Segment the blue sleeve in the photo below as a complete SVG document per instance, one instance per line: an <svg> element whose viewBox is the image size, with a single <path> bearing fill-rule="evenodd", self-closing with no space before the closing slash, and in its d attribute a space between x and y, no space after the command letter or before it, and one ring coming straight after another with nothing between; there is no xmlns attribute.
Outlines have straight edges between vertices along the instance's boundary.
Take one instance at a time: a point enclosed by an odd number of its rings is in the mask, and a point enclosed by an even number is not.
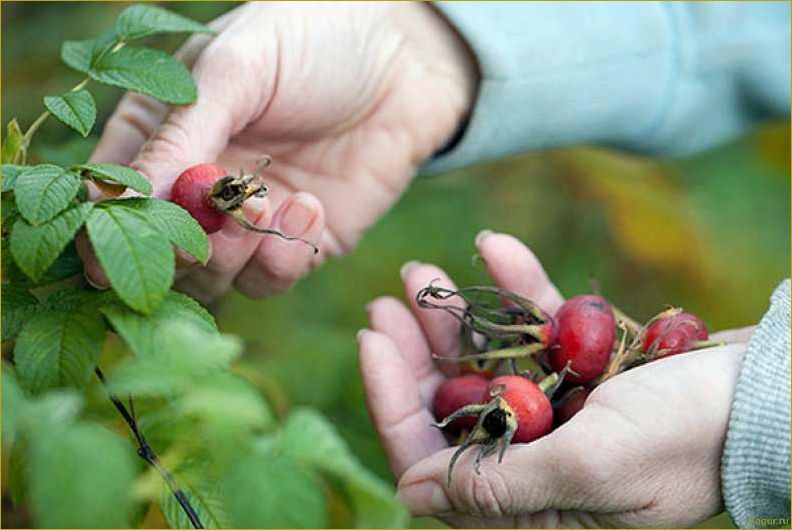
<svg viewBox="0 0 792 530"><path fill-rule="evenodd" d="M454 145L424 166L423 173L437 173L530 150L574 144L598 144L655 154L682 154L703 149L736 136L761 119L790 113L790 7L788 2L439 2L436 6L468 42L478 62L482 79L470 120Z"/></svg>

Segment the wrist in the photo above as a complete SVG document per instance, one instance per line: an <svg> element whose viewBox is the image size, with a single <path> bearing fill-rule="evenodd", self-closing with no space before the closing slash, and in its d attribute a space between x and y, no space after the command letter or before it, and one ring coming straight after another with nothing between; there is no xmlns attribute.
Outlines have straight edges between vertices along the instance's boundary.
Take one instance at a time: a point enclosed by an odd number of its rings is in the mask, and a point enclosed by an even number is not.
<svg viewBox="0 0 792 530"><path fill-rule="evenodd" d="M442 116L427 117L443 125L438 136L422 158L430 156L440 150L447 150L459 138L470 116L477 98L481 76L474 52L453 24L430 2L408 2L403 4L403 13L398 17L400 29L406 39L413 44L413 55L412 60L423 68L426 74L431 75L437 88L445 92L444 112Z"/></svg>

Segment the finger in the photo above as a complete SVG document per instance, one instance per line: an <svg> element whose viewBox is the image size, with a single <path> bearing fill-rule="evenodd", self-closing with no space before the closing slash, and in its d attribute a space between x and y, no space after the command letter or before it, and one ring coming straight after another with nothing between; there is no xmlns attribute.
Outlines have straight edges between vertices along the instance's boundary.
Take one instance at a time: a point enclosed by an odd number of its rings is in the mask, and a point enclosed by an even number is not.
<svg viewBox="0 0 792 530"><path fill-rule="evenodd" d="M547 509L557 494L556 487L558 483L553 463L556 459L552 442L552 434L528 444L516 444L509 448L502 463L498 464L496 453L481 460L480 475L474 469L473 463L480 446L474 446L461 456L455 465L450 485L447 479L449 461L456 448L447 449L432 455L414 465L404 473L398 484L398 495L414 516L435 515L452 512L488 518L493 517L515 516Z"/></svg>
<svg viewBox="0 0 792 530"><path fill-rule="evenodd" d="M438 386L444 379L443 375L437 370L431 356L429 345L416 319L407 307L400 301L392 297L381 297L370 303L367 307L368 317L371 329L385 334L393 341L397 349L401 353L414 377L418 382L423 403L428 406Z"/></svg>
<svg viewBox="0 0 792 530"><path fill-rule="evenodd" d="M144 143L164 121L171 107L155 99L138 93L127 93L121 100L105 126L99 141L91 157L91 162L110 163L128 165L135 157ZM189 68L192 68L201 52L214 37L209 34L196 34L189 38L181 48L174 55ZM218 33L224 30L238 14L239 7L226 13L209 23L208 27Z"/></svg>
<svg viewBox="0 0 792 530"><path fill-rule="evenodd" d="M163 123L145 143L130 165L151 179L156 196L166 196L175 178L186 168L199 163L214 162L225 148L230 138L239 133L264 107L273 91L277 58L275 36L263 40L260 34L247 27L243 16L232 19L224 32L209 43L198 56L192 72L197 88L197 100L192 105L174 107Z"/></svg>
<svg viewBox="0 0 792 530"><path fill-rule="evenodd" d="M419 290L427 286L435 280L434 285L456 290L456 287L444 272L434 265L409 262L403 266L400 272L405 285L406 292L410 305L428 340L432 352L440 356L450 356L458 354L459 345L460 323L451 315L442 310L421 308L417 306L416 297ZM462 307L462 302L457 300L451 300L446 304ZM445 302L432 300L442 306Z"/></svg>
<svg viewBox="0 0 792 530"><path fill-rule="evenodd" d="M212 258L205 267L197 269L177 282L175 287L208 305L229 290L235 278L250 258L261 239L261 235L238 226L232 218L228 216L223 229L210 235L209 239L212 249ZM247 218L255 225L267 226L272 218L270 202L268 198L250 198L243 206Z"/></svg>
<svg viewBox="0 0 792 530"><path fill-rule="evenodd" d="M539 260L522 242L510 235L484 230L477 235L475 242L480 254L484 260L488 271L497 285L502 288L524 296L532 300L551 315L556 312L563 302L563 297L547 275Z"/></svg>
<svg viewBox="0 0 792 530"><path fill-rule="evenodd" d="M385 334L366 330L359 333L360 365L368 408L375 428L378 432L395 476L400 477L405 470L418 461L446 447L446 443L441 432L432 426L433 418L421 400L418 384L406 361L400 354L393 342Z"/></svg>
<svg viewBox="0 0 792 530"><path fill-rule="evenodd" d="M286 291L306 273L314 262L315 254L314 249L304 242L295 240L288 241L271 233L262 236L255 250L246 264L234 281L234 285L244 294L252 298L261 298ZM300 237L310 242L317 241L321 238L325 223L324 210L320 201L314 196L305 192L299 192L294 194L281 205L274 216L272 227L291 237Z"/></svg>
<svg viewBox="0 0 792 530"><path fill-rule="evenodd" d="M75 246L78 254L84 265L83 270L86 281L94 287L100 289L105 289L109 287L109 280L101 267L85 230L83 229L78 232L75 238Z"/></svg>
<svg viewBox="0 0 792 530"><path fill-rule="evenodd" d="M744 342L748 342L756 330L756 325L740 328L720 331L711 334L709 340L712 341L719 341L729 343Z"/></svg>

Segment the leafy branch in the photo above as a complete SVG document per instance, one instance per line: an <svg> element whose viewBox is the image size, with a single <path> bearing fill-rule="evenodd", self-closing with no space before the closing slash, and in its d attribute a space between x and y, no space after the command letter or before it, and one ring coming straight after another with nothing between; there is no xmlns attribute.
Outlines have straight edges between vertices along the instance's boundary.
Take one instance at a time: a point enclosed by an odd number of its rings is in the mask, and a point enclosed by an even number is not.
<svg viewBox="0 0 792 530"><path fill-rule="evenodd" d="M135 417L133 401L130 396L130 411L118 397L110 393L109 398L130 429L138 444L138 455L156 470L167 484L173 495L187 516L194 529L200 529L205 528L197 513L171 473L163 466L157 454L148 442L139 428ZM103 385L108 386L102 370L97 366L94 371Z"/></svg>

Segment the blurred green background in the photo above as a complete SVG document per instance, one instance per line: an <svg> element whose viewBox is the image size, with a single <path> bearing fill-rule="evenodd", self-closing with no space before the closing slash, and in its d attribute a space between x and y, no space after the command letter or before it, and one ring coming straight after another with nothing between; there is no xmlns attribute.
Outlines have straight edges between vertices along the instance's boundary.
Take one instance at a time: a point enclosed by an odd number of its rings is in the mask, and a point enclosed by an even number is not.
<svg viewBox="0 0 792 530"><path fill-rule="evenodd" d="M366 325L365 306L374 297L387 294L403 297L397 270L405 261L415 259L442 265L460 285L483 282L483 271L472 264L474 234L483 228L512 233L528 244L544 263L552 279L566 296L589 291L593 279L610 299L637 318L647 318L667 303L679 304L703 316L712 330L755 324L765 311L771 290L790 272L790 132L788 122L766 123L746 137L692 157L676 160L657 160L607 150L581 147L531 154L432 178L418 178L394 209L372 229L351 255L327 264L288 293L270 300L253 302L233 293L212 308L223 331L241 335L247 344L246 356L239 369L264 391L277 411L283 412L296 405L315 405L333 420L359 458L382 477L390 477L388 467L367 416L356 358L355 332ZM126 3L2 3L2 123L16 116L24 128L41 112L41 97L73 85L80 77L58 62L61 41L88 37L109 26ZM50 119L34 145L34 158L59 163L83 161L92 150L96 137L76 141L67 128ZM221 2L182 2L163 5L205 22L235 5ZM100 127L122 92L95 85ZM180 37L151 38L153 44L175 50ZM722 515L706 523L712 526L729 525ZM414 526L436 526L436 520L414 520Z"/></svg>

